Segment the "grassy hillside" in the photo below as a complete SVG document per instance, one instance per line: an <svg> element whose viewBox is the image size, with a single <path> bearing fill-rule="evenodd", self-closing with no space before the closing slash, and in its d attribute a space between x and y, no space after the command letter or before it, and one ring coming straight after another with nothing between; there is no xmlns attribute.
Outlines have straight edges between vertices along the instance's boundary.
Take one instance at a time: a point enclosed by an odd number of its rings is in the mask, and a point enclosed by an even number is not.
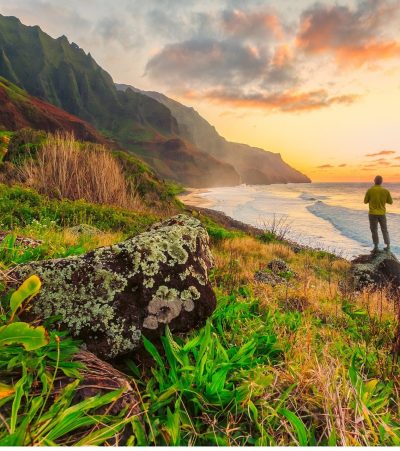
<svg viewBox="0 0 400 451"><path fill-rule="evenodd" d="M177 139L179 132L176 120L167 107L155 100L137 92L123 92L117 90L110 75L99 66L92 57L74 43L70 43L65 36L55 39L45 33L38 27L25 26L16 17L5 17L0 14L0 76L4 77L33 96L46 101L88 122L108 138L114 140L124 148L138 155L154 168L160 176L190 184L194 187L215 185L234 185L239 183L239 176L230 164L218 161L207 153L181 139L178 146L171 148L171 144ZM204 174L209 174L209 179L205 178ZM40 101L31 100L36 104Z"/></svg>
<svg viewBox="0 0 400 451"><path fill-rule="evenodd" d="M83 164L89 165L87 169L98 182L98 188L105 192L110 191L118 178L125 185L127 190L141 203L143 208L150 208L164 214L174 210L178 204L174 197L180 186L175 183L161 180L148 165L141 160L123 150L113 150L106 146L74 140L70 135L63 133L56 140L54 135L26 128L16 132L6 131L0 132L0 150L1 154L0 175L1 180L10 184L19 183L31 185L48 194L55 196L60 187L55 187L56 180L51 181L51 177L59 177L61 173L61 163L67 166L66 171L71 171L71 164L77 165L73 172L77 180L68 182L77 188L87 186L88 182L88 174L80 178L78 171L85 171ZM72 196L66 192L57 194L59 196L74 199L84 198L90 201L91 197L85 197L84 190L78 191ZM75 154L84 156L88 154L89 161L69 161ZM108 162L99 167L104 158L100 158L104 153ZM53 175L48 174L51 166ZM54 165L49 165L52 160ZM40 179L42 184L40 189Z"/></svg>
<svg viewBox="0 0 400 451"><path fill-rule="evenodd" d="M275 240L268 243L239 231L225 229L213 220L200 215L212 238L212 249L216 264L211 276L218 301L217 309L204 328L187 336L172 336L167 330L159 350L145 340L145 353L139 360L129 359L117 365L135 381L144 413L140 419L128 412L102 414L95 408L100 405L107 409L122 393L113 392L106 398L94 398L71 409L73 401L68 391L79 377L79 368L70 363L78 345L63 332L51 333L48 343L38 350L28 351L18 347L0 348L1 398L3 420L0 424L0 444L59 444L208 445L400 445L399 364L391 355L393 338L396 328L396 310L383 292L344 293L339 288L349 269L348 263L322 251L292 249L289 244ZM0 246L0 259L4 269L19 262L81 253L100 245L116 242L126 236L137 233L157 218L146 215L79 202L48 200L29 190L0 186L2 229L43 241L37 250L27 249L11 240ZM69 373L71 385L54 398L52 391L55 378ZM88 222L104 232L73 234L69 226ZM265 267L275 259L289 266L283 271L274 272ZM254 274L261 270L267 280L275 279L277 285L255 281ZM7 298L3 298L3 322L7 320ZM28 432L24 418L31 418Z"/></svg>

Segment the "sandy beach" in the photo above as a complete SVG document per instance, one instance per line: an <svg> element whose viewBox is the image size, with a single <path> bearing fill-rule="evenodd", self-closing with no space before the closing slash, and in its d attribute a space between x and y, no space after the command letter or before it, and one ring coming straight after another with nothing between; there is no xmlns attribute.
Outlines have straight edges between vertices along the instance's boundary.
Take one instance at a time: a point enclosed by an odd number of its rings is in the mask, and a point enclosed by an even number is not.
<svg viewBox="0 0 400 451"><path fill-rule="evenodd" d="M215 204L215 202L206 198L202 197L201 194L209 192L207 189L203 189L187 188L184 193L180 194L177 198L186 205L190 206L194 206L204 208L212 208Z"/></svg>

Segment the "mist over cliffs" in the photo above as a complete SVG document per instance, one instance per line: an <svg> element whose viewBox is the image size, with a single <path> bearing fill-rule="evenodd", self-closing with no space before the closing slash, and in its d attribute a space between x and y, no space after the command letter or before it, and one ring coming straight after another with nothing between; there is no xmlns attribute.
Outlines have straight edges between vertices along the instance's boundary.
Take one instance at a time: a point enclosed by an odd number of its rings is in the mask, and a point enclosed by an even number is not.
<svg viewBox="0 0 400 451"><path fill-rule="evenodd" d="M160 102L168 108L177 121L180 135L195 145L200 149L218 159L233 166L240 176L241 183L250 184L263 184L297 182L311 182L309 178L284 162L280 154L243 144L228 141L220 135L214 127L196 111L192 108L184 105L160 93L152 91L141 91L129 85L117 84L117 88L126 92L132 91L141 93Z"/></svg>
<svg viewBox="0 0 400 451"><path fill-rule="evenodd" d="M28 93L31 97L48 103L87 122L116 146L128 150L145 161L163 178L175 180L187 186L198 187L230 186L242 183L255 184L298 182L310 182L308 178L285 163L279 155L242 144L228 142L203 118L192 109L156 92L143 92L134 88L128 90L126 85L115 85L111 75L99 66L93 57L64 36L54 39L36 26L31 27L23 24L17 18L0 16L0 76ZM12 102L3 109L5 115ZM31 121L31 126L35 126L36 121ZM63 129L62 120L58 128Z"/></svg>

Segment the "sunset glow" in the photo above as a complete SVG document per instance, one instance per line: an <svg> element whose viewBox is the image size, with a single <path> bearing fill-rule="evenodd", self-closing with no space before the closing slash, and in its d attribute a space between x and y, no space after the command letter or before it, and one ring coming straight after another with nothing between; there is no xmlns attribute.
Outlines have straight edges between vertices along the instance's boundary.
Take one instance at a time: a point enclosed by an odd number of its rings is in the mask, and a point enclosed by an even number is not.
<svg viewBox="0 0 400 451"><path fill-rule="evenodd" d="M281 154L287 162L308 175L314 181L370 181L376 173L381 173L387 180L400 181L400 32L400 0L314 1L193 1L182 2L165 0L138 5L138 1L121 0L113 5L106 1L97 1L95 13L86 14L91 3L74 0L57 9L39 0L0 1L3 14L18 16L25 24L40 26L55 37L64 34L87 51L111 74L115 81L133 85L139 88L162 92L197 110L227 139L252 145ZM375 159L371 154L381 155Z"/></svg>

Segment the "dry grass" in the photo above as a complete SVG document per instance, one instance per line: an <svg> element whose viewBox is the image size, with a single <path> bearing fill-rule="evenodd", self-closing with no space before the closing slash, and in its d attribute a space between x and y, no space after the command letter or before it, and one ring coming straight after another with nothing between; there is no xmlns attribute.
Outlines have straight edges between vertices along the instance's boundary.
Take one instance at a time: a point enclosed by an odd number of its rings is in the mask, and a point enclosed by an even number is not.
<svg viewBox="0 0 400 451"><path fill-rule="evenodd" d="M265 244L252 237L240 237L221 241L215 245L213 251L217 270L230 276L236 282L236 288L241 284L250 284L261 299L265 299L270 302L272 297L276 299L282 298L286 288L279 285L273 288L271 286L253 281L255 272L264 268L273 259L279 258L284 260L288 263L298 276L297 280L290 283L289 296L306 298L312 312L324 316L339 316L338 300L344 297L339 283L347 277L350 267L349 262L328 255L316 257L310 252L295 254L287 245L279 243ZM358 293L348 293L349 299L357 306L364 309L372 316L377 316L381 320L394 318L396 313L395 303L391 300L388 292L383 289L379 291L365 291Z"/></svg>
<svg viewBox="0 0 400 451"><path fill-rule="evenodd" d="M383 413L375 414L373 403L369 407L367 395L360 396L360 390L365 390L367 381L383 381L394 380L395 386L398 367L391 357L392 345L390 338L396 327L396 306L385 290L375 292L343 293L340 282L347 277L350 266L348 262L330 256L311 252L295 254L284 244L263 244L252 237L225 240L217 244L213 249L219 281L230 281L226 286L227 291L246 285L260 301L262 308L270 312L276 320L276 333L285 350L285 358L283 364L267 369L275 373L275 383L265 394L265 410L291 386L295 386L289 397L290 409L307 423L312 422L319 437L331 437L336 444L342 446L380 444L381 440L377 432L383 425ZM297 274L298 278L289 282L288 297L306 299L306 309L290 309L285 303L286 289L285 284L272 286L254 281L254 273L268 264L274 258L283 258ZM356 389L349 376L349 368L352 354L357 349L366 356L374 356L374 369L369 369L369 377ZM362 328L361 322L356 327L342 308L345 301L350 301L353 307L366 312L365 328L352 333L354 327ZM394 403L381 410L396 416L399 406ZM300 314L300 324L293 329L286 318L294 318Z"/></svg>
<svg viewBox="0 0 400 451"><path fill-rule="evenodd" d="M26 184L36 189L42 194L58 198L67 198L73 200L83 199L93 203L114 205L136 209L140 207L140 201L132 186L128 186L121 167L105 147L86 143L76 142L73 134L58 134L50 135L34 159L29 159L21 169L21 175Z"/></svg>

